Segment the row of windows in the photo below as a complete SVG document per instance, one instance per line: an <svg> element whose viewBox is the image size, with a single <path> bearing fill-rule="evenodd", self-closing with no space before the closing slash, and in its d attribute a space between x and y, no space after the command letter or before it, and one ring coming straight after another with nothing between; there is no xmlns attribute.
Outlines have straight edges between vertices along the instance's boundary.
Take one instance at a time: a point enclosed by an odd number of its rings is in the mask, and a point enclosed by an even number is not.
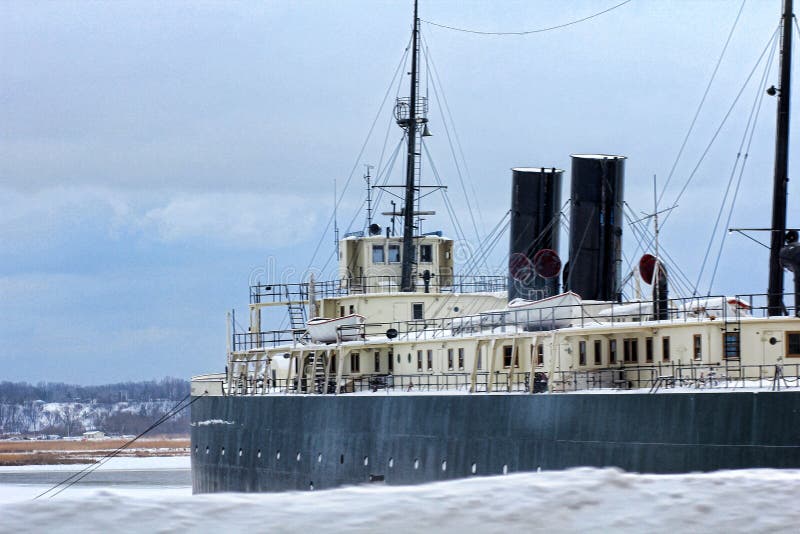
<svg viewBox="0 0 800 534"><path fill-rule="evenodd" d="M619 354L617 339L609 339L608 344L608 365L620 363L620 355L622 363L640 363L639 338L623 338L622 343L622 355ZM729 359L738 359L740 353L739 332L729 332L724 334L724 358ZM694 360L702 360L703 354L702 334L693 335L692 356ZM644 363L654 363L654 341L652 337L646 337L644 341ZM593 343L592 358L594 365L603 365L603 342L596 339ZM666 336L661 338L661 362L671 362L671 353L670 338ZM584 366L588 364L587 341L580 341L578 348L579 365ZM798 348L800 348L800 339L798 339Z"/></svg>
<svg viewBox="0 0 800 534"><path fill-rule="evenodd" d="M389 244L388 246L380 245L372 245L372 264L382 264L387 263L387 249L388 251L388 263L399 263L401 260L401 249L399 244ZM423 244L419 246L418 263L432 263L433 259L433 249L431 244Z"/></svg>
<svg viewBox="0 0 800 534"><path fill-rule="evenodd" d="M424 320L424 303L412 303L411 308L411 314L412 320ZM339 311L339 317L345 317L345 306L340 304ZM349 305L349 314L351 315L356 313L356 309L355 305Z"/></svg>

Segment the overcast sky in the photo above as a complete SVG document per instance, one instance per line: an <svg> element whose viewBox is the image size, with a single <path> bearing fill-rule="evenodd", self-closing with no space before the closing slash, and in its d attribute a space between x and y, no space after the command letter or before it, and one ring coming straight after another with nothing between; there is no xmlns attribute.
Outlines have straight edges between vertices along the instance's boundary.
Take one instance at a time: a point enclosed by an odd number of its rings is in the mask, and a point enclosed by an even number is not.
<svg viewBox="0 0 800 534"><path fill-rule="evenodd" d="M357 171L339 209L338 222L344 231L363 199L362 163L378 164L388 129L389 153L401 135L386 107L360 160L358 154L407 43L411 24L411 1L318 1L280 2L0 2L0 379L92 383L222 371L225 357L225 312L234 307L246 323L249 280L304 270L332 212L335 179L340 193L355 164ZM489 37L451 31L424 23L422 30L454 120L447 127L458 135L467 162L462 167L481 234L492 228L509 207L511 166L557 166L568 170L570 153L612 153L628 156L626 198L635 212L652 211L652 175L665 182L741 4L738 0L677 2L634 0L621 8L571 27L525 36ZM689 278L696 279L764 68L762 61L665 227L661 242ZM748 1L663 202L672 203L779 23L780 0ZM519 31L558 25L614 5L617 1L421 1L421 18L442 24L485 31ZM744 227L769 225L775 100L764 98L731 225ZM727 240L714 293L765 292L767 249L733 234ZM432 102L429 147L470 240L474 234L432 85L424 83ZM453 226L436 197L428 205L441 213L425 226L452 234ZM333 234L326 233L316 264L321 267L333 251ZM797 183L790 182L790 225L797 225ZM508 246L504 239L495 251L493 264L501 265ZM626 255L634 256L635 240L626 229ZM776 60L766 82L778 85ZM403 165L398 161L393 177L402 181Z"/></svg>

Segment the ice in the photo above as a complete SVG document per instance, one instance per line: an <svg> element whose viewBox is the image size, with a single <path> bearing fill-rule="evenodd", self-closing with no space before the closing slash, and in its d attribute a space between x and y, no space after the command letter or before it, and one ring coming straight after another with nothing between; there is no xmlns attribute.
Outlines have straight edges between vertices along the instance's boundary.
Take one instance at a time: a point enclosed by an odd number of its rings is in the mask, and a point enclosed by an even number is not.
<svg viewBox="0 0 800 534"><path fill-rule="evenodd" d="M795 503L800 492L800 470L745 470L683 475L642 475L625 473L619 470L583 468L561 471L481 477L415 486L368 485L323 491L312 491L271 494L216 494L191 496L189 488L153 488L113 490L70 489L53 499L29 500L0 504L0 532L44 531L69 532L388 532L438 532L453 533L614 531L622 532L796 532L800 511ZM0 499L4 499L9 487L0 485Z"/></svg>

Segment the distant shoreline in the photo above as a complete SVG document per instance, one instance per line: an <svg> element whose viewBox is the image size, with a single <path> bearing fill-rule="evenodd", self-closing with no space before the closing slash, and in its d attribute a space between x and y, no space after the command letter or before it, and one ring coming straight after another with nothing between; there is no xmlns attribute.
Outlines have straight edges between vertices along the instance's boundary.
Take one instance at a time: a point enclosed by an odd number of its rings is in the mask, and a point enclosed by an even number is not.
<svg viewBox="0 0 800 534"><path fill-rule="evenodd" d="M78 464L96 463L104 457L128 443L129 439L123 438L102 438L104 439L58 440L0 440L0 466L47 465ZM189 455L189 435L172 435L170 436L142 437L116 455L122 457L168 457Z"/></svg>

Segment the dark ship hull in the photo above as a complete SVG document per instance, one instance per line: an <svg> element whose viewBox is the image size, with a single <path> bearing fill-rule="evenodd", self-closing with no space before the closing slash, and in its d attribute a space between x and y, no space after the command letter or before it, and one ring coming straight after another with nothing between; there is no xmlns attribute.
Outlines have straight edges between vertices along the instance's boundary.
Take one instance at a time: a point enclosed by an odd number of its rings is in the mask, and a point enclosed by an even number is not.
<svg viewBox="0 0 800 534"><path fill-rule="evenodd" d="M255 396L199 397L192 406L192 475L194 492L265 492L318 489L373 482L402 485L515 472L562 469L581 466L614 467L642 473L675 473L745 468L800 468L800 391L781 392L713 392L668 394L428 395Z"/></svg>

